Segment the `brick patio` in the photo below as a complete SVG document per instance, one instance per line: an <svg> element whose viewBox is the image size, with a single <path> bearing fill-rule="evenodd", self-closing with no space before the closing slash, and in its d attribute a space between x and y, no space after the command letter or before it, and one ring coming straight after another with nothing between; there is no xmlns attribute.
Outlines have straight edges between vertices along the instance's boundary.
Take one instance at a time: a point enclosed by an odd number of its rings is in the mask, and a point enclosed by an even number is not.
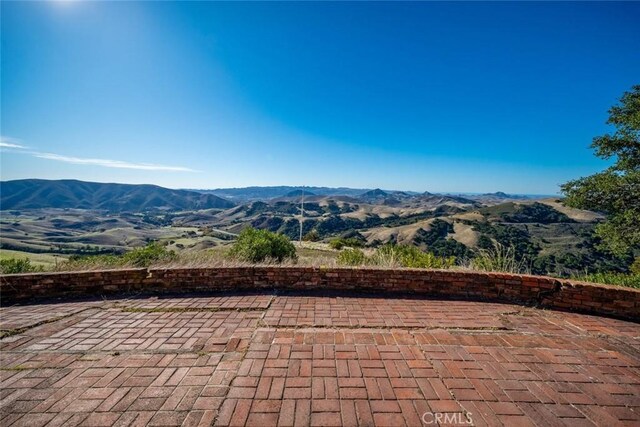
<svg viewBox="0 0 640 427"><path fill-rule="evenodd" d="M448 421L472 419L474 425L640 425L640 324L601 317L533 309L516 305L455 301L441 301L398 296L300 295L257 294L122 299L2 307L0 324L4 337L0 342L0 425L5 426L75 425L96 426L127 425L251 425L268 426L313 425L332 426L343 425L420 426L435 413L463 416Z"/></svg>

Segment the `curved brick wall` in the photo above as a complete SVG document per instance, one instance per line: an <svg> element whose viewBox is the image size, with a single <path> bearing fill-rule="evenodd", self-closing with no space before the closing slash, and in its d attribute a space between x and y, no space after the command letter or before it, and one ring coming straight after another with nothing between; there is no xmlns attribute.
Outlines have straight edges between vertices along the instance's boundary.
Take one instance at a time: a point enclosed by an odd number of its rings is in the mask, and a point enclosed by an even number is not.
<svg viewBox="0 0 640 427"><path fill-rule="evenodd" d="M640 290L603 285L590 284L537 276L434 270L413 270L368 269L288 267L250 267L246 268L132 269L82 272L26 274L0 276L0 296L3 305L37 299L68 298L133 293L191 292L274 289L287 290L341 290L379 292L408 292L443 298L502 301L590 313L609 315L640 321Z"/></svg>

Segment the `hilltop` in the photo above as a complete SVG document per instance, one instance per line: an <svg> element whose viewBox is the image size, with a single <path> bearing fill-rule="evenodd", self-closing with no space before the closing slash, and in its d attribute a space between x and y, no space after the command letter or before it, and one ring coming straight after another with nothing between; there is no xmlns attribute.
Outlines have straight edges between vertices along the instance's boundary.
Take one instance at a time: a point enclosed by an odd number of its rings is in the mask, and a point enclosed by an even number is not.
<svg viewBox="0 0 640 427"><path fill-rule="evenodd" d="M189 210L234 207L235 203L214 195L184 190L173 190L154 185L138 185L88 182L76 180L54 180L26 179L0 182L0 209L5 210L38 209L46 208L83 209L103 210L115 212L138 212L155 209L174 210Z"/></svg>

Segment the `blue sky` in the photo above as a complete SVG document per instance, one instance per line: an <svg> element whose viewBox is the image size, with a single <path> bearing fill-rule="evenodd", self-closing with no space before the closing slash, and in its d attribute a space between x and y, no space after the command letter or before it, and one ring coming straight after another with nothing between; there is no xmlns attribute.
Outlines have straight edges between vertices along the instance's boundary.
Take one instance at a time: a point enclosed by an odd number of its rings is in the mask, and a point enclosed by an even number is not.
<svg viewBox="0 0 640 427"><path fill-rule="evenodd" d="M593 137L609 130L605 124L608 108L634 84L640 84L640 28L635 20L640 14L640 3L344 3L78 2L74 1L2 2L1 155L2 179L37 178L70 178L108 182L153 183L174 188L207 188L258 185L322 185L452 192L504 192L554 194L561 182L605 168L607 163L594 157L589 145Z"/></svg>

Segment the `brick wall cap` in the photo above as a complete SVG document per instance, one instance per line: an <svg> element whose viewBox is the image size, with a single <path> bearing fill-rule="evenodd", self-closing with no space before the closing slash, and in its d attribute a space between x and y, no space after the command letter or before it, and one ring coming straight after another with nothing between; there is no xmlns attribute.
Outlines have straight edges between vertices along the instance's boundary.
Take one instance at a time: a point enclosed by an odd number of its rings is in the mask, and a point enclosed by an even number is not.
<svg viewBox="0 0 640 427"><path fill-rule="evenodd" d="M6 278L16 277L29 278L52 277L61 277L71 275L98 275L105 274L124 273L147 272L148 268L141 267L139 268L128 268L124 269L120 268L95 270L72 271L50 272L16 273L18 274L0 274L0 278L8 277Z"/></svg>
<svg viewBox="0 0 640 427"><path fill-rule="evenodd" d="M253 270L263 272L276 271L301 273L306 272L313 273L318 272L327 273L354 272L366 270L367 274L378 272L382 274L394 273L412 276L419 273L442 275L448 278L477 278L511 280L518 280L524 282L551 283L557 283L563 286L575 288L584 287L625 292L640 293L640 289L550 277L532 275L466 270L405 268L353 267L322 267L257 265L251 266L215 267L174 267L130 268L59 272L43 272L0 275L0 278L18 278L32 280L48 278L52 279L80 275L104 275L138 273L176 273L192 271L197 272L229 272Z"/></svg>
<svg viewBox="0 0 640 427"><path fill-rule="evenodd" d="M603 290L607 290L619 292L628 292L633 293L640 294L640 289L636 288L605 284L589 282L572 280L562 279L555 279L560 282L562 286L576 288L584 287L585 288L598 288Z"/></svg>

